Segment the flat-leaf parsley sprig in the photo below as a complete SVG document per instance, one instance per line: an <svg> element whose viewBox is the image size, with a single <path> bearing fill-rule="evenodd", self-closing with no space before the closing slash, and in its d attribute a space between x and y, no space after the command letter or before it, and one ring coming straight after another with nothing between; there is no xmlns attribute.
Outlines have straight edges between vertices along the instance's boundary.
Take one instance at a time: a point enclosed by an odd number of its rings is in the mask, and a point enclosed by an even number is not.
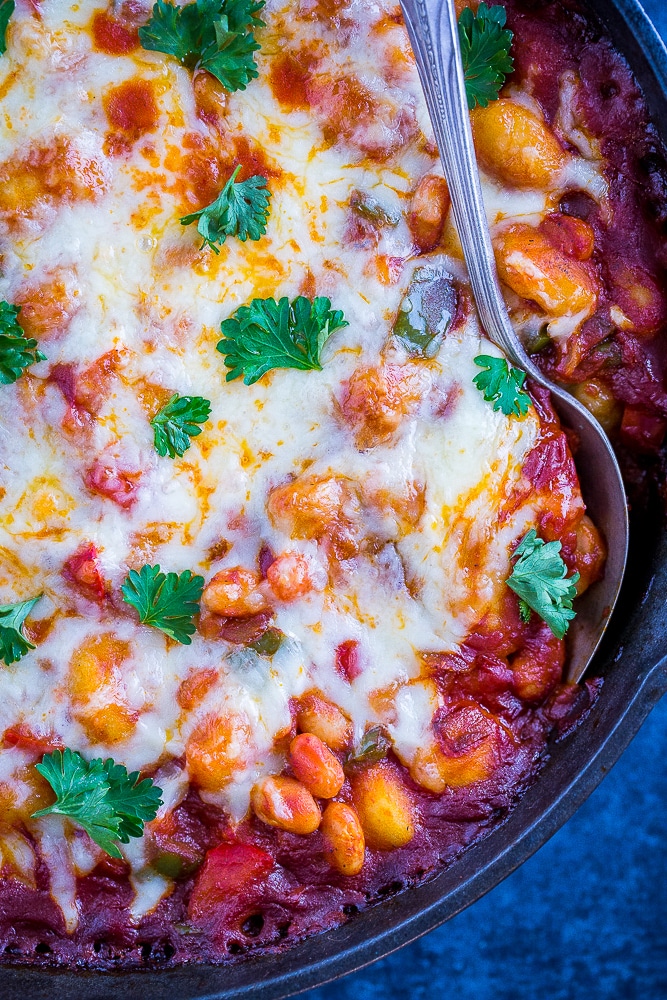
<svg viewBox="0 0 667 1000"><path fill-rule="evenodd" d="M240 183L236 179L242 167L238 165L214 202L202 209L180 219L181 225L186 226L197 221L197 230L204 240L202 247L209 245L216 254L220 253L215 243L223 245L228 235L245 242L248 238L256 242L265 234L271 194L266 185L266 178L260 175L255 175Z"/></svg>
<svg viewBox="0 0 667 1000"><path fill-rule="evenodd" d="M0 658L7 665L17 662L29 651L36 648L25 636L23 632L23 624L35 605L44 595L40 594L29 600L8 605L0 606Z"/></svg>
<svg viewBox="0 0 667 1000"><path fill-rule="evenodd" d="M502 5L487 6L486 2L481 2L475 14L470 7L463 8L458 20L459 36L468 104L471 110L478 104L484 108L497 97L506 75L513 71L514 65L509 53L514 33L505 28L506 12Z"/></svg>
<svg viewBox="0 0 667 1000"><path fill-rule="evenodd" d="M157 51L172 55L188 68L205 70L211 74L230 92L244 90L250 81L258 76L254 54L260 47L254 36L254 30L264 24L257 15L264 5L264 0L200 0L180 6L157 0L148 23L139 29L139 39L144 49Z"/></svg>
<svg viewBox="0 0 667 1000"><path fill-rule="evenodd" d="M224 355L228 370L226 382L243 376L246 386L259 380L268 371L280 368L292 368L302 370L321 370L320 354L323 346L334 331L348 325L341 310L332 310L330 299L317 296L313 301L300 295L290 303L287 297L280 298L253 299L249 305L239 307L234 315L220 324L223 337L217 345L217 350Z"/></svg>
<svg viewBox="0 0 667 1000"><path fill-rule="evenodd" d="M159 565L154 566L144 565L139 572L131 569L121 589L124 601L135 608L142 623L157 628L179 643L189 645L196 629L192 619L200 612L199 604L204 586L204 578L185 569L179 576L173 572L166 574L162 572Z"/></svg>
<svg viewBox="0 0 667 1000"><path fill-rule="evenodd" d="M202 431L202 427L197 425L206 423L210 417L211 407L210 401L202 397L181 396L176 392L150 421L154 433L154 447L160 456L173 458L183 456L190 446L192 437L198 436Z"/></svg>
<svg viewBox="0 0 667 1000"><path fill-rule="evenodd" d="M45 755L40 763L35 765L38 772L48 781L56 795L56 801L51 805L34 813L33 818L54 814L66 816L87 832L96 844L112 857L123 858L116 842L128 843L131 837L142 837L145 823L154 819L162 802L161 791L150 778L140 779L140 772L129 773L124 765L116 764L111 758L86 761L79 752L66 748Z"/></svg>
<svg viewBox="0 0 667 1000"><path fill-rule="evenodd" d="M486 402L492 402L494 411L500 410L506 415L525 416L531 404L531 398L523 388L526 376L525 372L509 365L506 359L488 355L480 355L474 358L474 363L485 370L475 376L472 381L482 393Z"/></svg>
<svg viewBox="0 0 667 1000"><path fill-rule="evenodd" d="M8 25L15 8L15 4L14 0L0 0L0 55L5 53L7 49L6 38L6 34Z"/></svg>
<svg viewBox="0 0 667 1000"><path fill-rule="evenodd" d="M0 384L12 384L23 374L26 368L42 360L46 360L46 356L37 349L37 340L27 337L17 318L21 308L3 300L0 304Z"/></svg>
<svg viewBox="0 0 667 1000"><path fill-rule="evenodd" d="M568 568L560 555L561 541L545 542L537 536L535 529L530 529L523 538L513 554L517 558L507 584L519 597L521 615L524 621L529 621L531 610L537 613L546 623L557 638L562 639L576 613L572 609L572 603L577 594L576 585L579 579L579 572L567 577Z"/></svg>

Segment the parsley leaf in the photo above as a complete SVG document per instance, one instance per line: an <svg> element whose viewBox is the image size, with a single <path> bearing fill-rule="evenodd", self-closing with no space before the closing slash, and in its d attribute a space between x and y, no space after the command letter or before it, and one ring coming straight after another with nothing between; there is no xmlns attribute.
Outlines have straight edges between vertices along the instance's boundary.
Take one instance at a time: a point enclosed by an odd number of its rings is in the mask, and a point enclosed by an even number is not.
<svg viewBox="0 0 667 1000"><path fill-rule="evenodd" d="M507 584L520 598L520 612L523 621L529 620L531 608L543 619L557 638L563 638L575 613L572 609L572 602L576 595L576 585L579 579L578 571L566 579L567 567L560 555L561 542L555 541L546 543L537 536L535 529L530 529L523 538L513 554L517 558Z"/></svg>
<svg viewBox="0 0 667 1000"><path fill-rule="evenodd" d="M38 596L30 600L0 607L0 658L7 665L17 662L28 652L36 647L26 638L22 631L23 623L36 603L41 599L42 595Z"/></svg>
<svg viewBox="0 0 667 1000"><path fill-rule="evenodd" d="M15 9L15 0L0 0L0 54L4 54L7 50L6 37L7 28L11 17Z"/></svg>
<svg viewBox="0 0 667 1000"><path fill-rule="evenodd" d="M143 836L144 823L154 819L161 804L161 789L154 785L152 779L139 780L139 772L128 773L126 767L115 763L111 758L86 761L79 752L66 748L45 755L35 767L50 784L56 795L56 801L50 806L34 813L33 817L55 814L67 816L88 833L95 843L111 856L121 859L122 855L116 842L128 843L130 838Z"/></svg>
<svg viewBox="0 0 667 1000"><path fill-rule="evenodd" d="M459 36L468 104L471 110L478 104L484 108L497 97L506 75L513 71L514 65L509 53L514 33L504 27L506 22L506 11L502 5L487 6L486 2L481 2L475 14L470 7L463 8L458 20Z"/></svg>
<svg viewBox="0 0 667 1000"><path fill-rule="evenodd" d="M206 423L210 415L211 403L203 397L180 396L177 392L171 398L150 421L154 431L154 446L160 456L173 458L182 456L191 444L190 438L199 435L203 429L198 424Z"/></svg>
<svg viewBox="0 0 667 1000"><path fill-rule="evenodd" d="M103 763L109 786L107 800L120 818L120 839L126 844L130 837L142 837L144 823L154 819L161 804L161 789L154 785L152 779L146 778L140 781L139 771L129 773L124 765L117 764L110 758Z"/></svg>
<svg viewBox="0 0 667 1000"><path fill-rule="evenodd" d="M506 415L525 416L531 404L531 398L523 388L526 376L525 372L518 368L510 367L506 359L487 355L480 355L474 358L474 363L486 370L479 373L473 378L473 382L482 393L486 402L493 402L493 411L501 410Z"/></svg>
<svg viewBox="0 0 667 1000"><path fill-rule="evenodd" d="M214 202L199 211L181 218L181 225L185 226L197 221L197 229L204 241L203 246L209 245L215 253L220 253L214 243L224 244L227 236L233 236L244 242L248 239L256 241L266 232L266 224L269 213L269 202L271 195L266 186L266 179L260 175L256 175L243 182L235 181L242 165L238 165Z"/></svg>
<svg viewBox="0 0 667 1000"><path fill-rule="evenodd" d="M204 578L187 570L178 575L172 572L165 574L161 572L159 565L154 566L144 565L139 572L131 569L121 589L124 601L137 609L141 623L157 628L181 644L189 645L195 629L192 619L199 611L199 601L203 592Z"/></svg>
<svg viewBox="0 0 667 1000"><path fill-rule="evenodd" d="M223 87L231 92L245 89L248 83L258 75L253 53L261 47L254 37L254 29L264 24L256 15L264 5L264 0L196 0L183 6L176 6L163 0L156 0L149 22L139 29L139 39L144 49L158 51L174 56L186 67L206 70L219 80Z"/></svg>
<svg viewBox="0 0 667 1000"><path fill-rule="evenodd" d="M27 338L17 319L21 308L4 301L0 301L0 384L12 384L21 376L26 368L33 364L46 359L45 355L37 349L37 341L31 338ZM2 15L2 7L0 7L0 27Z"/></svg>
<svg viewBox="0 0 667 1000"><path fill-rule="evenodd" d="M288 298L253 299L249 306L241 306L233 316L221 324L223 339L218 342L217 350L225 356L225 363L230 370L225 377L228 382L243 375L245 384L250 386L268 371L279 368L292 368L302 370L321 370L320 353L324 344L334 331L348 325L340 310L331 310L330 299L317 296L313 301L300 295L290 304Z"/></svg>

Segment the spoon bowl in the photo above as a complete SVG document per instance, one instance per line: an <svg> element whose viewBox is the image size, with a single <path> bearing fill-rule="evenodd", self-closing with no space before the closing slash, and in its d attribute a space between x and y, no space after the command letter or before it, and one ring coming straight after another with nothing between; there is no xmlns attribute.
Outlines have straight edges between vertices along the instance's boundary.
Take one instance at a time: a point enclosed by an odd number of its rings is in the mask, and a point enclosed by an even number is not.
<svg viewBox="0 0 667 1000"><path fill-rule="evenodd" d="M625 569L628 544L628 517L625 490L617 461L607 436L593 415L567 391L547 380L528 356L511 323L500 286L482 194L469 117L454 0L400 0L451 198L453 213L482 327L491 341L499 347L512 363L523 369L533 381L549 389L562 424L573 431L578 443L574 460L587 508L606 541L608 550L604 576L577 601L577 614L568 631L568 681L578 681L584 674L604 634L619 593Z"/></svg>

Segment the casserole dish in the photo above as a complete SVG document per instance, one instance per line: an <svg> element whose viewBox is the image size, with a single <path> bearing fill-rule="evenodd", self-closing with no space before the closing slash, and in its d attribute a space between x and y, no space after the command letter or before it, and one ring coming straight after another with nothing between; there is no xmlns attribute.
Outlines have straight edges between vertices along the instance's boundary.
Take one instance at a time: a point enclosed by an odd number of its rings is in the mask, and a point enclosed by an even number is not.
<svg viewBox="0 0 667 1000"><path fill-rule="evenodd" d="M138 988L158 997L166 986L183 996L228 995L262 984L262 995L279 995L281 991L304 987L341 969L349 959L349 947L361 941L358 951L360 962L394 940L400 941L444 918L492 884L537 845L540 836L547 836L594 784L600 772L598 766L605 753L610 760L627 740L657 690L659 672L649 670L660 654L659 636L649 634L662 598L664 580L657 571L646 594L640 594L642 575L641 571L630 579L625 628L616 632L615 642L631 649L632 663L626 655L614 658L614 632L599 660L601 668L609 671L605 692L594 714L574 737L557 748L539 783L533 787L507 824L443 875L407 895L396 897L358 917L345 927L274 957L261 958L231 970L186 969L170 974L167 981L143 982L140 987L132 973L91 984L91 996L135 994ZM58 975L62 995L81 993L81 986L68 975ZM299 979L299 968L306 954L309 958L311 979ZM656 569L662 556L655 546L656 532L651 532L646 547L653 547ZM19 989L23 973L7 972L7 985L10 990L13 976ZM641 558L643 539L635 537L635 554ZM33 996L38 994L34 977L27 987ZM467 901L459 887L462 877L466 883ZM270 970L273 981L267 984L265 970Z"/></svg>

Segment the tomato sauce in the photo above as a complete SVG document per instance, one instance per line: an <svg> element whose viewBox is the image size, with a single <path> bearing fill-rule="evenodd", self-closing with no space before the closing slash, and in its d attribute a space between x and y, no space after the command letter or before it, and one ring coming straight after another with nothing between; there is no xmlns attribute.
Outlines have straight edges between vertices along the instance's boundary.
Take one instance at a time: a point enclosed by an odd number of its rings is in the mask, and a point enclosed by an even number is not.
<svg viewBox="0 0 667 1000"><path fill-rule="evenodd" d="M133 51L139 46L138 31L136 27L114 17L106 12L102 11L95 14L91 26L91 31L95 48L100 51L112 55L125 55Z"/></svg>
<svg viewBox="0 0 667 1000"><path fill-rule="evenodd" d="M458 700L484 693L489 705L501 705L511 721L505 724L512 738L504 738L492 777L465 788L450 788L442 795L432 795L406 777L406 783L421 818L414 839L405 847L390 851L371 851L359 876L345 877L332 871L322 855L320 832L304 837L273 829L253 818L231 833L221 811L203 803L194 790L176 811L175 829L152 838L156 866L172 873L187 871L208 852L208 865L193 897L196 880L191 875L177 881L175 891L136 927L128 916L133 894L122 862L104 861L89 875L78 879L79 927L70 938L65 933L62 915L49 896L47 874L39 868L37 890L31 890L12 878L0 880L0 943L16 962L37 955L94 962L97 968L115 968L120 954L124 965L152 965L191 960L225 961L257 948L275 949L342 922L361 908L418 881L436 865L450 863L467 847L500 821L532 780L543 756L547 733L568 729L587 711L595 697L598 681L583 686L557 685L538 711L530 711L505 687L499 660L481 655L473 684L470 678L450 694ZM234 853L235 870L214 871L221 850ZM350 800L350 786L347 780L339 798ZM233 876L239 884L231 891L228 882Z"/></svg>
<svg viewBox="0 0 667 1000"><path fill-rule="evenodd" d="M133 142L156 129L159 121L159 112L152 83L148 80L136 78L124 82L116 87L111 88L104 98L104 109L112 130L108 133L105 145L107 155L120 155L128 150Z"/></svg>
<svg viewBox="0 0 667 1000"><path fill-rule="evenodd" d="M269 76L269 81L274 95L283 107L291 110L306 109L310 106L309 84L318 64L318 58L315 52L304 45L297 53L289 52L281 53L272 61Z"/></svg>
<svg viewBox="0 0 667 1000"><path fill-rule="evenodd" d="M583 718L595 700L601 682L595 679L582 686L563 684L564 645L536 615L523 622L515 595L508 590L501 610L479 624L457 654L423 654L424 671L435 681L443 704L433 724L451 771L451 783L442 794L434 794L415 782L390 751L384 750L390 767L400 770L418 817L414 837L406 846L388 851L368 849L361 873L348 878L332 870L325 857L321 831L305 837L270 827L253 816L234 829L221 809L204 803L195 789L170 813L150 825L144 837L149 860L157 872L176 879L175 890L135 927L128 913L133 898L125 863L106 858L77 883L81 919L73 936L65 935L60 917L41 882L33 892L9 879L0 880L0 946L10 947L13 961L32 956L34 948L61 961L85 960L100 968L115 968L121 955L124 966L193 961L228 961L253 949L275 949L336 925L370 903L417 883L436 867L450 862L504 818L546 760L549 739L565 733ZM524 466L532 489L550 492L555 476L569 482L575 492L576 477L568 443L544 390L533 393L543 424L542 436ZM94 545L86 545L67 568L75 585L93 599L103 593L104 583L98 576ZM253 641L270 626L270 612L243 619L219 619L216 626L226 640L241 644ZM88 488L109 494L121 507L133 502L132 485L121 472L104 467L106 478L89 476ZM347 639L336 648L336 670L349 681L360 672L356 641ZM179 701L198 697L212 679L194 672L178 692ZM346 780L337 799L351 804L354 763L346 764ZM33 736L18 731L4 735L10 746ZM571 561L566 536L562 554ZM198 630L207 635L204 614ZM17 912L27 915L24 923L16 920ZM554 533L565 530L561 520Z"/></svg>
<svg viewBox="0 0 667 1000"><path fill-rule="evenodd" d="M603 290L597 312L570 341L567 358L550 348L535 357L546 373L571 383L593 376L608 384L627 411L613 435L632 450L655 456L664 439L667 398L664 385L664 359L667 355L667 301L665 224L667 220L667 163L663 147L649 118L645 102L627 63L587 17L577 0L564 0L556 4L529 4L520 0L506 0L508 24L522 43L514 47L515 72L508 82L520 84L528 78L548 122L553 123L558 111L560 89L553 84L569 71L582 81L576 99L577 120L595 137L607 162L611 218L605 220L594 201L583 192L568 193L561 201L561 213L585 220L596 233L593 259L603 277ZM623 330L608 320L610 304L617 304L630 322ZM635 458L625 462L624 471L639 484L647 481ZM639 459L641 469L647 461Z"/></svg>

